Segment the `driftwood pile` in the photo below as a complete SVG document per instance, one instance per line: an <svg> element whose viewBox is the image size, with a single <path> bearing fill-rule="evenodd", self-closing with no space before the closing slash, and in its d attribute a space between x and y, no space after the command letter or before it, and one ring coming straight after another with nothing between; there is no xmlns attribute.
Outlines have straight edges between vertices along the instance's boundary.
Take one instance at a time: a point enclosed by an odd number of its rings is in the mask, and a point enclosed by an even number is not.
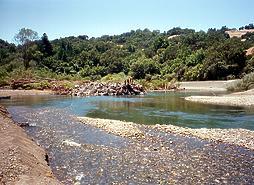
<svg viewBox="0 0 254 185"><path fill-rule="evenodd" d="M145 91L142 85L125 83L105 83L95 82L91 82L81 85L76 85L74 90L72 91L72 95L75 96L112 96L131 95L144 95L145 93Z"/></svg>

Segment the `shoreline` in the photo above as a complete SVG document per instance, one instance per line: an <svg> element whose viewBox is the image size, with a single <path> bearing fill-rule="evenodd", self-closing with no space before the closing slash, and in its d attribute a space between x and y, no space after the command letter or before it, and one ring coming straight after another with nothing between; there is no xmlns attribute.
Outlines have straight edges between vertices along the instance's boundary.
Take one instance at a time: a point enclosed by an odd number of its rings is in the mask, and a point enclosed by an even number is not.
<svg viewBox="0 0 254 185"><path fill-rule="evenodd" d="M111 134L117 135L117 136L137 139L141 139L145 137L145 133L142 132L142 128L150 129L154 129L165 133L178 134L184 136L188 136L198 138L202 140L206 140L216 142L221 142L247 148L253 150L254 150L254 132L246 129L219 129L215 128L209 129L205 128L195 129L182 127L171 125L142 125L135 123L116 120L106 119L95 118L83 117L77 117L78 120L83 123L103 130Z"/></svg>
<svg viewBox="0 0 254 185"><path fill-rule="evenodd" d="M205 104L221 105L225 106L244 107L254 107L254 89L252 89L247 91L234 93L229 94L220 96L193 96L185 97L185 100L188 101Z"/></svg>
<svg viewBox="0 0 254 185"><path fill-rule="evenodd" d="M54 93L53 91L49 90L22 90L6 89L0 89L0 97L3 96L3 97L6 96L16 97L21 96L27 96L44 95L53 95Z"/></svg>
<svg viewBox="0 0 254 185"><path fill-rule="evenodd" d="M189 90L206 91L227 91L227 88L232 85L238 81L238 79L234 80L225 80L207 81L191 81L179 82L179 88L182 89Z"/></svg>
<svg viewBox="0 0 254 185"><path fill-rule="evenodd" d="M227 91L227 87L232 84L236 82L238 80L230 80L226 81L220 80L222 81L190 81L178 82L175 84L179 84L179 87L175 89L161 89L157 90L149 89L145 90L148 92L173 92L192 91L198 92L209 91L222 92ZM15 89L3 88L4 89L0 89L0 96L5 96L9 95L13 96L32 95L41 95L56 94L58 93L52 90L38 90L34 89L30 90L23 90L25 89L19 90ZM79 87L81 85L75 85Z"/></svg>
<svg viewBox="0 0 254 185"><path fill-rule="evenodd" d="M40 184L45 184L60 185L61 183L57 180L48 164L48 157L46 151L32 140L21 127L14 123L10 115L4 107L0 106L0 133L1 137L0 146L0 165L1 169L0 176L0 183L7 184L25 184L29 185Z"/></svg>

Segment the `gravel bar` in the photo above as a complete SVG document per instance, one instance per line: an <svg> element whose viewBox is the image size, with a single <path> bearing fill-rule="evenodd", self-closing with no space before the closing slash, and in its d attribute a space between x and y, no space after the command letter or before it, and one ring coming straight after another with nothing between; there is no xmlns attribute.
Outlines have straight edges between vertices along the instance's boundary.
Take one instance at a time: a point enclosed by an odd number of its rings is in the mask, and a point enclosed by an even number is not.
<svg viewBox="0 0 254 185"><path fill-rule="evenodd" d="M249 147L244 147L227 142L221 142L201 139L190 134L185 134L183 130L177 132L165 126L149 126L112 120L85 118L80 118L82 123L69 113L68 110L52 108L41 108L11 107L9 110L17 121L28 123L26 130L31 137L46 149L49 155L49 161L55 175L65 184L188 184L254 184L254 151ZM243 133L240 137L246 137ZM182 129L176 127L173 129Z"/></svg>

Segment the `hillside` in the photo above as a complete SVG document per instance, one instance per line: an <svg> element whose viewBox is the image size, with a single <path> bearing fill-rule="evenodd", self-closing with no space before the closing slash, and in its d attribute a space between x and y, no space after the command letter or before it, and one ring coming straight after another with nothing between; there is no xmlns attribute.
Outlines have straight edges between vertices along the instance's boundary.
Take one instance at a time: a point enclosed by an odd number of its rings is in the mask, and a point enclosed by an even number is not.
<svg viewBox="0 0 254 185"><path fill-rule="evenodd" d="M177 80L182 81L189 80L193 81L198 80L222 80L240 78L245 74L253 71L253 67L254 58L250 56L246 57L246 50L254 45L254 34L252 29L245 29L235 32L224 26L220 29L210 29L206 32L189 29L174 28L162 33L157 30L151 31L148 29L140 30L140 29L113 36L106 35L96 38L83 35L76 37L72 36L49 41L45 32L40 39L33 40L31 35L27 35L27 40L23 44L21 41L19 47L0 39L0 85L10 84L12 80L29 78L32 79L98 80L110 74L120 73L132 77L137 80L155 83L157 86L163 86L172 80ZM51 84L37 84L40 86L47 86ZM38 34L31 29L29 33ZM21 29L18 35L27 29ZM231 37L235 35L242 38Z"/></svg>
<svg viewBox="0 0 254 185"><path fill-rule="evenodd" d="M230 30L225 32L228 34L229 34L230 38L237 37L238 38L242 38L242 36L246 35L248 33L254 33L254 29L246 29L242 30Z"/></svg>

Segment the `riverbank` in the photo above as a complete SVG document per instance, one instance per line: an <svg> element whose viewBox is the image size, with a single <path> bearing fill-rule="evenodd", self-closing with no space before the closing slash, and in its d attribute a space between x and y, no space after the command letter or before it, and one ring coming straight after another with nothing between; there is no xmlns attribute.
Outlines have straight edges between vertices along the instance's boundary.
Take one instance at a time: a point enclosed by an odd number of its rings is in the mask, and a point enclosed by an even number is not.
<svg viewBox="0 0 254 185"><path fill-rule="evenodd" d="M4 89L0 89L0 96L4 97L5 96L13 96L36 95L42 95L55 94L60 95L83 96L109 96L132 95L144 95L146 92L146 90L149 92L166 91L212 91L217 92L221 91L222 92L227 91L227 88L238 80L231 80L229 81L200 81L182 82L178 82L170 88L166 89L155 90L149 89L144 89L142 85L138 84L134 84L114 83L106 82L108 83L96 82L72 82L66 81L60 82L62 81L52 83L52 87L42 90L28 90ZM25 81L21 85L26 85Z"/></svg>
<svg viewBox="0 0 254 185"><path fill-rule="evenodd" d="M99 128L109 133L117 135L123 137L139 139L140 138L144 138L146 134L142 129L154 129L159 131L163 131L165 133L169 133L178 134L186 136L191 136L211 141L220 142L241 146L254 150L254 131L250 131L245 129L208 129L204 128L198 129L194 129L181 127L170 125L142 125L131 122L126 122L117 120L101 119L97 119L85 117L78 117L78 120L85 124L87 124L97 128Z"/></svg>
<svg viewBox="0 0 254 185"><path fill-rule="evenodd" d="M48 157L45 151L33 141L29 138L23 129L14 123L6 109L0 106L0 134L1 138L0 143L0 152L0 184L24 184L28 185L41 184L47 184L56 185L60 184L53 174L48 164Z"/></svg>
<svg viewBox="0 0 254 185"><path fill-rule="evenodd" d="M185 98L185 100L200 103L208 104L221 105L230 106L249 107L253 107L254 105L254 89L243 92L233 93L231 94L219 96L190 96Z"/></svg>
<svg viewBox="0 0 254 185"><path fill-rule="evenodd" d="M53 91L49 90L21 90L5 89L0 89L0 97L3 96L1 97L8 96L14 97L21 96L29 96L33 95L31 96L38 95L47 95L54 94Z"/></svg>
<svg viewBox="0 0 254 185"><path fill-rule="evenodd" d="M179 89L181 90L198 91L217 91L215 92L222 91L227 91L227 88L231 86L233 84L237 82L239 80L217 80L215 81L193 81L179 82Z"/></svg>

